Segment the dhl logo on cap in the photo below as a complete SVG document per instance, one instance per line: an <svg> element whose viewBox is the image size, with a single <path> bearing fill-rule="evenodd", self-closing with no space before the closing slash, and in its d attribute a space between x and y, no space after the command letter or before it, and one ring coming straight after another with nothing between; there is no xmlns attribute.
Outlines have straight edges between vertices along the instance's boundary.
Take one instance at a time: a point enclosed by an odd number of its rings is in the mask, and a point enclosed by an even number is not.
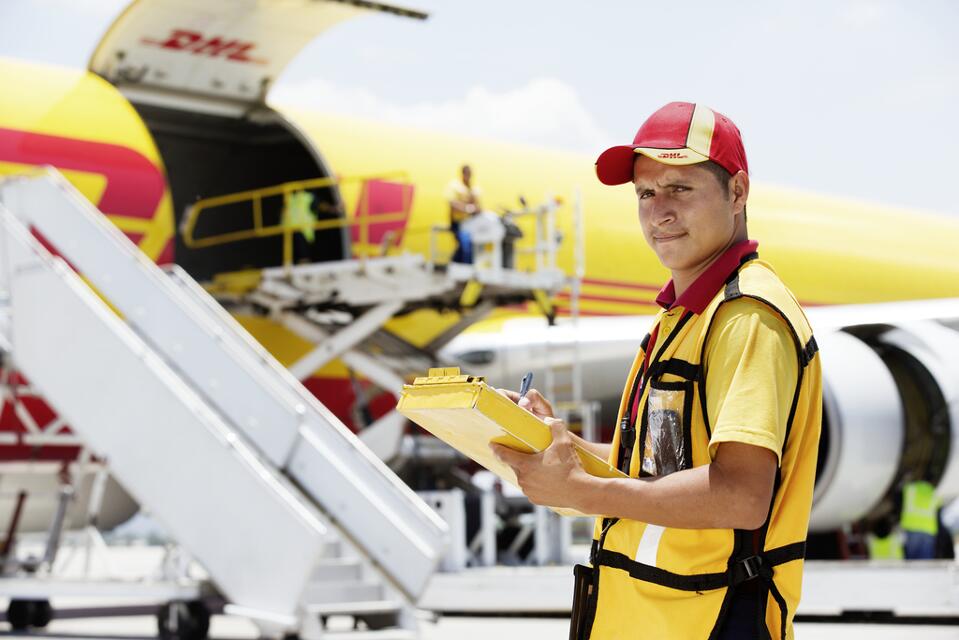
<svg viewBox="0 0 959 640"><path fill-rule="evenodd" d="M634 155L639 153L665 164L682 165L694 164L711 160L722 166L733 175L740 171L749 172L740 132L734 123L727 117L705 106L686 102L672 102L659 109L642 124L631 145L612 146L601 154L596 163L597 176L603 184L614 185L632 181Z"/></svg>

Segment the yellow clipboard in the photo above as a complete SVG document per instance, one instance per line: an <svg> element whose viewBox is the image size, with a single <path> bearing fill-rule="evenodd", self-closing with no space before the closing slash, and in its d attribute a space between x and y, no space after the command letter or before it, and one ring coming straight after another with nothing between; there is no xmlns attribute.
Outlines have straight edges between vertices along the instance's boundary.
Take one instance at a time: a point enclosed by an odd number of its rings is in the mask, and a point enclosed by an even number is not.
<svg viewBox="0 0 959 640"><path fill-rule="evenodd" d="M526 453L539 452L548 447L552 440L550 429L544 422L499 393L485 383L485 378L461 374L459 368L431 369L428 376L416 378L413 384L404 385L397 407L401 414L511 484L517 486L515 474L509 466L499 461L493 454L488 445L495 442ZM577 452L585 470L592 475L600 477L628 477L595 454L577 445ZM554 508L556 512L565 515L584 515L573 510Z"/></svg>

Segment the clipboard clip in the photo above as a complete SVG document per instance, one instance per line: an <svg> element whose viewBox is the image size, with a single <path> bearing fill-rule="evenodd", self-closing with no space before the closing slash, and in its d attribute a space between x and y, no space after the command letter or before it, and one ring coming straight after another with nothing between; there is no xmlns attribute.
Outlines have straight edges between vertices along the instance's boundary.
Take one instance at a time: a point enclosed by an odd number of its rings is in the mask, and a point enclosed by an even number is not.
<svg viewBox="0 0 959 640"><path fill-rule="evenodd" d="M414 379L413 385L445 384L456 383L481 382L485 382L485 377L481 376L474 376L462 374L459 367L446 367L444 368L430 368L426 377L418 377Z"/></svg>

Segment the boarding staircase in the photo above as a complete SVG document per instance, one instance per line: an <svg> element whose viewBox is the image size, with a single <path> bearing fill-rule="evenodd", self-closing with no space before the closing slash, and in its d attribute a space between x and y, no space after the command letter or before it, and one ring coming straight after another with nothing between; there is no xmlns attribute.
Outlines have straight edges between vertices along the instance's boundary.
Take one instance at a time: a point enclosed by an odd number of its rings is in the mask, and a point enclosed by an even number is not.
<svg viewBox="0 0 959 640"><path fill-rule="evenodd" d="M181 269L159 269L54 170L46 170L38 176L10 178L0 184L0 303L0 346L97 455L102 456L123 485L203 567L235 613L250 617L266 635L297 634L305 638L413 638L416 634L414 608L447 544L447 528L440 518ZM358 622L356 630L332 631L323 623L340 615ZM61 257L52 256L37 238L42 237Z"/></svg>

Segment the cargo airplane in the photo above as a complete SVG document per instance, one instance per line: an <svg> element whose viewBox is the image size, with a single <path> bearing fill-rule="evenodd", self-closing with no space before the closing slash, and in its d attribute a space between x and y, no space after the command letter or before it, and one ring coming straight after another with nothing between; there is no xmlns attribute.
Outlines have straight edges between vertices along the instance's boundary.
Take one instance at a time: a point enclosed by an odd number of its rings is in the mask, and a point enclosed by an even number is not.
<svg viewBox="0 0 959 640"><path fill-rule="evenodd" d="M149 257L160 263L176 262L202 282L220 273L279 264L282 248L276 237L201 249L190 248L178 230L186 209L198 199L320 177L338 178L316 194L318 207L344 219L354 215L362 198L403 214L401 220L381 225L371 243L392 232L393 252L427 253L431 227L449 219L444 189L465 161L473 166L487 207L515 205L518 196L562 198L557 225L567 239L573 236L571 206L579 189L585 220L585 264L576 327L562 321L572 304L568 292L556 300L561 322L548 332L534 309L505 309L449 345L447 353L504 385L516 382L520 368L538 360L547 347L565 354L578 343L588 397L612 403L619 395L628 364L656 307L654 297L667 275L641 237L632 190L604 188L594 177L592 157L456 137L315 112L269 101L269 89L291 59L321 32L358 13L385 12L412 19L425 17L416 12L362 0L191 3L180 0L139 0L130 5L103 37L86 69L69 69L0 58L0 174L12 174L46 164L57 168ZM959 219L756 184L750 199L750 231L761 243L761 252L812 313L822 340L826 374L826 406L813 527L826 531L876 514L904 474L930 472L945 499L959 494L959 335L946 324L959 318ZM0 416L0 527L15 509L11 493L26 487L29 493L21 529L46 528L59 472L76 459L82 443L6 361L3 410ZM343 363L334 362L306 377L304 383L348 424L356 389ZM243 315L238 320L285 364L295 361L312 346L264 316ZM390 330L414 345L424 345L452 321L446 316L425 309L391 321ZM346 227L317 233L308 253L312 261L348 260L363 247ZM99 525L109 527L129 516L136 507L117 484L110 483ZM379 394L369 407L376 415L392 408L392 389ZM574 269L573 243L562 244L558 263L569 273Z"/></svg>

